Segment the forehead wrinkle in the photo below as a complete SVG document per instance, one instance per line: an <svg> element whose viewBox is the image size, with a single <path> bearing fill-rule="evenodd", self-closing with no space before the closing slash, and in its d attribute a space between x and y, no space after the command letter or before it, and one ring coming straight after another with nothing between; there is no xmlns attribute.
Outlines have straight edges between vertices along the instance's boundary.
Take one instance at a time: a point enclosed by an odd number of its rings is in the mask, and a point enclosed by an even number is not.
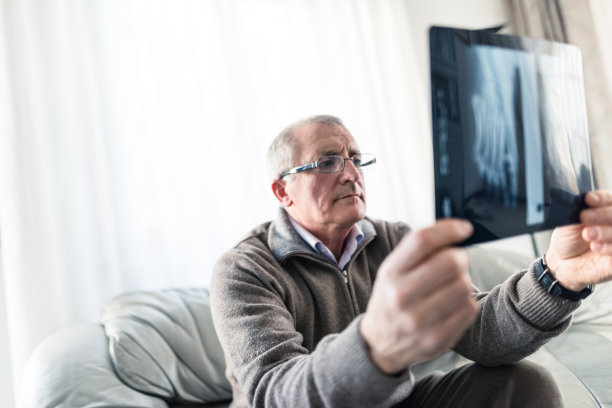
<svg viewBox="0 0 612 408"><path fill-rule="evenodd" d="M334 148L322 149L319 153L318 157L325 156L330 156L334 155L343 156L342 151L344 150L344 146L340 147L342 148ZM345 150L347 151L349 156L355 155L360 153L360 149L351 145Z"/></svg>
<svg viewBox="0 0 612 408"><path fill-rule="evenodd" d="M338 155L342 155L343 149L347 151L349 155L360 153L360 150L357 145L355 139L349 134L343 134L333 135L337 137L329 141L319 149L318 148L317 152L319 156Z"/></svg>
<svg viewBox="0 0 612 408"><path fill-rule="evenodd" d="M308 155L301 162L307 161L312 162L323 156L338 155L342 156L342 152L346 147L349 157L360 152L355 140L346 127L322 123L316 123L305 126L299 129L300 150ZM315 147L317 143L321 138L325 139L320 146ZM309 149L314 146L314 150Z"/></svg>
<svg viewBox="0 0 612 408"><path fill-rule="evenodd" d="M349 156L359 153L359 149L352 144L346 146L341 143L333 146L329 145L325 146L317 151L315 154L316 157L312 159L324 156L331 156L335 155L339 156L343 156L343 152L345 148Z"/></svg>

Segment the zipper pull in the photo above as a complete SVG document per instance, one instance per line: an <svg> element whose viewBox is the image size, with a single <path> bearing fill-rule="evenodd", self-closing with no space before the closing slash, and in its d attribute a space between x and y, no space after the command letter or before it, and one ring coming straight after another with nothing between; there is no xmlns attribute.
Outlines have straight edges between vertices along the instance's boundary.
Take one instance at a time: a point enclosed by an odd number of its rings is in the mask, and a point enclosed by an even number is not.
<svg viewBox="0 0 612 408"><path fill-rule="evenodd" d="M348 274L346 270L343 270L342 273L344 278L345 284L349 285L348 284Z"/></svg>

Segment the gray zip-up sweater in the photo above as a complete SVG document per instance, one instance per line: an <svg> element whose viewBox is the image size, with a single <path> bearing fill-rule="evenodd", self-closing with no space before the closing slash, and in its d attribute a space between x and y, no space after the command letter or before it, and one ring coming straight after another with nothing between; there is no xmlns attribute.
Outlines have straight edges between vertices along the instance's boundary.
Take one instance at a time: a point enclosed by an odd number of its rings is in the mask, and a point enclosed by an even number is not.
<svg viewBox="0 0 612 408"><path fill-rule="evenodd" d="M415 382L409 370L402 377L389 377L380 372L371 360L359 331L359 323L365 310L379 266L409 229L405 224L365 219L359 222L365 236L343 272L335 264L315 252L292 228L285 212L281 209L276 221L263 224L253 230L232 249L222 256L215 267L211 287L211 305L214 323L225 353L234 399L232 407L371 407L386 406L408 396ZM549 339L561 333L569 324L571 313L580 304L549 295L535 280L533 266L527 271L520 271L487 294L474 291L482 307L479 317L458 343L454 350L469 359L485 365L513 364L535 351Z"/></svg>

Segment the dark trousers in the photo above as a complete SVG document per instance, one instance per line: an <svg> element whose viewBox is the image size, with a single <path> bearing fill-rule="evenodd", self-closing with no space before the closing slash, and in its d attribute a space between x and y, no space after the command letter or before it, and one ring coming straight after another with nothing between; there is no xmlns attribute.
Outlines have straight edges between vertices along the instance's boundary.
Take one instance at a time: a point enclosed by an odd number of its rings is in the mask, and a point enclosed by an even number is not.
<svg viewBox="0 0 612 408"><path fill-rule="evenodd" d="M472 363L463 366L447 373L435 373L427 376L416 382L414 389L409 397L393 408L447 407L452 408L464 407L469 408L487 408L491 407L508 408L512 407L529 408L544 407L551 408L564 406L558 386L547 369L532 362L523 361L518 364L491 368Z"/></svg>

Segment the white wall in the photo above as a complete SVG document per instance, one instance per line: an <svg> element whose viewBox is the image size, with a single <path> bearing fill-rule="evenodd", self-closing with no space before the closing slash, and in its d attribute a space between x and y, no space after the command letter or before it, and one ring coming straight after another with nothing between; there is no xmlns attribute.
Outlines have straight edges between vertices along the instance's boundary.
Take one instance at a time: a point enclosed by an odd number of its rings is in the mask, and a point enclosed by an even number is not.
<svg viewBox="0 0 612 408"><path fill-rule="evenodd" d="M406 0L409 6L411 29L421 64L421 68L425 78L429 78L429 68L428 31L430 26L435 25L450 26L460 28L474 29L485 28L505 24L507 20L507 13L504 0L463 0L459 1L447 0L429 0L425 2L421 0Z"/></svg>
<svg viewBox="0 0 612 408"><path fill-rule="evenodd" d="M424 83L429 84L429 52L428 31L430 27L436 25L470 29L477 29L501 25L507 23L507 13L504 0L464 0L460 1L446 0L430 0L426 2L419 0L406 0L408 4L410 25L415 44L414 44L418 57L421 75ZM423 98L430 104L429 85Z"/></svg>
<svg viewBox="0 0 612 408"><path fill-rule="evenodd" d="M599 46L606 76L606 80L609 92L612 96L612 54L611 47L604 41L601 39L608 39L612 38L612 24L609 24L610 18L612 18L612 3L608 0L590 0L590 5L593 18L595 31L599 39Z"/></svg>

